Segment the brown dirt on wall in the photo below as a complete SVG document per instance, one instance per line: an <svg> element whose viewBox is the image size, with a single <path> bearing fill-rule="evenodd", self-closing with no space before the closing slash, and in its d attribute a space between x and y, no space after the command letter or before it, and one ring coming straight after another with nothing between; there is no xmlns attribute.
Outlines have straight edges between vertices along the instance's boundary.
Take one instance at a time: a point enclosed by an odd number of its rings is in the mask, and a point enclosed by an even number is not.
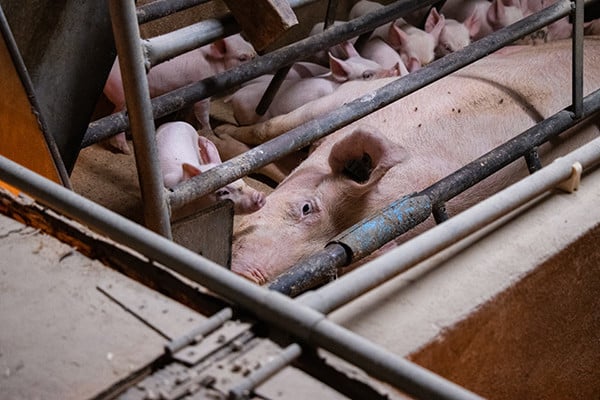
<svg viewBox="0 0 600 400"><path fill-rule="evenodd" d="M549 399L600 398L600 303L597 296L600 291L600 254L596 250L600 235L600 226L595 229L542 265L533 273L483 307L468 319L447 333L438 341L410 356L411 360L454 382L490 399Z"/></svg>

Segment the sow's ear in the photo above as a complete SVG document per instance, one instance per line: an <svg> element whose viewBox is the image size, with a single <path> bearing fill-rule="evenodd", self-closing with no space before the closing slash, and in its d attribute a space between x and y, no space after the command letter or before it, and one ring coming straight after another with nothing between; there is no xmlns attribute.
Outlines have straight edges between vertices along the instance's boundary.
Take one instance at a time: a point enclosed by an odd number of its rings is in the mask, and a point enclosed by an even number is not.
<svg viewBox="0 0 600 400"><path fill-rule="evenodd" d="M329 164L334 175L343 177L347 179L349 194L359 196L376 184L385 174L391 168L407 158L407 152L403 147L389 140L375 128L363 126L357 129L333 145L329 158Z"/></svg>

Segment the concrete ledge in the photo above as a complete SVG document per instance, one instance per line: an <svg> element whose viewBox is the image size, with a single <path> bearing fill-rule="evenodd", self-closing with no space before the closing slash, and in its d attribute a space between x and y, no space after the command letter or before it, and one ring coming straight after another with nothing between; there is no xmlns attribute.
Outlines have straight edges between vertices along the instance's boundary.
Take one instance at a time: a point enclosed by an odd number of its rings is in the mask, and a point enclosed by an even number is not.
<svg viewBox="0 0 600 400"><path fill-rule="evenodd" d="M597 295L600 290L600 253L596 246L600 235L600 172L595 170L585 176L579 190L571 194L556 191L538 198L487 229L462 241L332 314L332 319L394 352L411 358L425 367L479 394L492 398L597 398L600 392L599 354L600 302Z"/></svg>

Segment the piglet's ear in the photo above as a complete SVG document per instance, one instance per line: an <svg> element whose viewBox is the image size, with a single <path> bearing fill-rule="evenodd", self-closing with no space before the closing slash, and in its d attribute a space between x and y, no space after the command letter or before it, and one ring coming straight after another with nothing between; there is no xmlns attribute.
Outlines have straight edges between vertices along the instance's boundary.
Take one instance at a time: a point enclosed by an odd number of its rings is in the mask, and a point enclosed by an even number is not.
<svg viewBox="0 0 600 400"><path fill-rule="evenodd" d="M425 25L425 31L429 33L434 37L437 42L440 36L441 32L445 26L445 17L439 14L436 8L432 8L426 20Z"/></svg>
<svg viewBox="0 0 600 400"><path fill-rule="evenodd" d="M222 59L224 58L227 51L227 47L226 42L223 38L215 40L209 47L209 50L208 55L210 58L218 60L218 59Z"/></svg>
<svg viewBox="0 0 600 400"><path fill-rule="evenodd" d="M203 164L221 164L221 159L219 153L214 143L207 138L203 136L198 136L199 156L200 162Z"/></svg>
<svg viewBox="0 0 600 400"><path fill-rule="evenodd" d="M346 62L336 57L329 53L329 60L330 68L332 75L336 81L340 82L344 82L348 80L350 75L350 71Z"/></svg>
<svg viewBox="0 0 600 400"><path fill-rule="evenodd" d="M197 167L191 164L187 163L183 163L182 166L183 170L184 180L186 180L198 175L201 174L201 170Z"/></svg>
<svg viewBox="0 0 600 400"><path fill-rule="evenodd" d="M334 175L341 177L347 182L348 186L345 190L350 195L360 196L378 182L390 168L398 164L407 158L407 152L403 147L391 141L381 134L375 127L361 126L332 146L329 161L330 166Z"/></svg>

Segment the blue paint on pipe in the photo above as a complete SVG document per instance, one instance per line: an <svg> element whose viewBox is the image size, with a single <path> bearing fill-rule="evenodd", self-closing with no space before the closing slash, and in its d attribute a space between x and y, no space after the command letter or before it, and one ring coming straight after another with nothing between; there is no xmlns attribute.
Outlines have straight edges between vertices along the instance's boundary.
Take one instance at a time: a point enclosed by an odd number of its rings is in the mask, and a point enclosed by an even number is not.
<svg viewBox="0 0 600 400"><path fill-rule="evenodd" d="M429 197L424 195L419 196L409 195L401 198L371 217L351 227L332 240L332 243L338 243L343 245L352 252L352 261L358 260L371 253L390 241L411 229L428 218L431 213L432 207L431 201Z"/></svg>

